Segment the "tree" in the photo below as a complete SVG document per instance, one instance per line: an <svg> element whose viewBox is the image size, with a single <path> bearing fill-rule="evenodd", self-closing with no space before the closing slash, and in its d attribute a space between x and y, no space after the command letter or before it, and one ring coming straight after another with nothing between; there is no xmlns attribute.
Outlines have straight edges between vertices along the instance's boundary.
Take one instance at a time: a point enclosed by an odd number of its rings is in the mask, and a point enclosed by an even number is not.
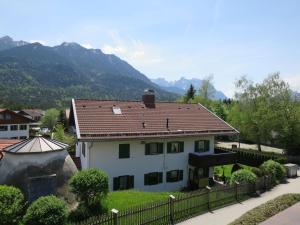
<svg viewBox="0 0 300 225"><path fill-rule="evenodd" d="M63 124L59 123L54 127L54 131L53 133L54 139L67 144L69 145L69 149L68 147L69 152L75 150L75 137L73 135L65 133L65 129Z"/></svg>
<svg viewBox="0 0 300 225"><path fill-rule="evenodd" d="M51 108L46 111L44 116L43 116L41 120L43 128L44 127L46 127L52 130L56 124L59 118L59 111L57 109L53 108Z"/></svg>
<svg viewBox="0 0 300 225"><path fill-rule="evenodd" d="M194 98L196 91L193 85L191 84L189 88L186 93L185 98L185 102L187 102L191 99L195 99Z"/></svg>
<svg viewBox="0 0 300 225"><path fill-rule="evenodd" d="M24 217L23 218L24 225L50 225L54 224L59 225L65 225L67 222L67 218L68 214L67 207L66 203L62 200L52 195L53 196L49 196L41 197L39 198L30 205Z"/></svg>
<svg viewBox="0 0 300 225"><path fill-rule="evenodd" d="M23 210L24 202L24 197L21 191L15 187L3 185L0 185L0 225L15 225L19 224L19 218Z"/></svg>
<svg viewBox="0 0 300 225"><path fill-rule="evenodd" d="M278 141L285 149L296 149L300 141L300 120L299 107L296 101L292 98L292 93L287 83L280 79L279 73L276 73L269 76L260 84L255 84L243 77L237 81L236 85L239 90L235 96L238 101L231 108L229 115L229 121L240 130L243 138L254 142L258 145L258 149L261 150L261 144L269 142L273 139L275 134Z"/></svg>
<svg viewBox="0 0 300 225"><path fill-rule="evenodd" d="M215 90L212 84L213 76L214 75L209 75L209 76L202 80L202 82L199 90L199 94L202 98L206 99L210 99L214 97L215 91Z"/></svg>

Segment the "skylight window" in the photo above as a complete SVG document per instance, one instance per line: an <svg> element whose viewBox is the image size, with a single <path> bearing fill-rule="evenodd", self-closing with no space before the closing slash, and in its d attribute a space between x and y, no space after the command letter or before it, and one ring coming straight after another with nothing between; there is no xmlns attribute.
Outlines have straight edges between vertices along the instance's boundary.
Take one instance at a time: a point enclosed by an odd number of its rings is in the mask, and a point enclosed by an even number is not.
<svg viewBox="0 0 300 225"><path fill-rule="evenodd" d="M122 113L121 109L119 108L121 107L114 106L112 107L113 113L113 114L117 115L121 115Z"/></svg>

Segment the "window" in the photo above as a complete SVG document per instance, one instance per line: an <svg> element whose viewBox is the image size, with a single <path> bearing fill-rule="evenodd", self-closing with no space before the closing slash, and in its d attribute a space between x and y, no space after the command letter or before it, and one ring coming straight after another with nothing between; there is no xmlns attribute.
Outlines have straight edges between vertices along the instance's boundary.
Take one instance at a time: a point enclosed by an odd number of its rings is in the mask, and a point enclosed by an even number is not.
<svg viewBox="0 0 300 225"><path fill-rule="evenodd" d="M5 120L10 120L11 118L11 114L7 113L5 113Z"/></svg>
<svg viewBox="0 0 300 225"><path fill-rule="evenodd" d="M81 147L82 154L85 158L85 144L86 143L82 142Z"/></svg>
<svg viewBox="0 0 300 225"><path fill-rule="evenodd" d="M0 126L0 131L7 131L8 130L8 126Z"/></svg>
<svg viewBox="0 0 300 225"><path fill-rule="evenodd" d="M134 176L125 175L125 176L114 177L113 180L113 190L123 190L130 189L134 188Z"/></svg>
<svg viewBox="0 0 300 225"><path fill-rule="evenodd" d="M145 155L151 155L162 154L163 152L163 143L147 143L145 146Z"/></svg>
<svg viewBox="0 0 300 225"><path fill-rule="evenodd" d="M184 142L171 142L167 143L167 153L179 153L184 151Z"/></svg>
<svg viewBox="0 0 300 225"><path fill-rule="evenodd" d="M169 182L175 182L183 180L183 170L171 170L173 171L168 171L167 174L166 181Z"/></svg>
<svg viewBox="0 0 300 225"><path fill-rule="evenodd" d="M119 156L120 160L122 158L130 158L130 144L119 144Z"/></svg>
<svg viewBox="0 0 300 225"><path fill-rule="evenodd" d="M27 136L20 136L20 139L27 139Z"/></svg>
<svg viewBox="0 0 300 225"><path fill-rule="evenodd" d="M162 181L163 173L161 172L154 172L146 174L144 176L144 185L155 185L161 183L162 183Z"/></svg>
<svg viewBox="0 0 300 225"><path fill-rule="evenodd" d="M199 168L198 171L198 178L205 178L209 177L209 168Z"/></svg>
<svg viewBox="0 0 300 225"><path fill-rule="evenodd" d="M195 152L205 152L209 151L210 145L209 140L201 140L199 141L195 141Z"/></svg>
<svg viewBox="0 0 300 225"><path fill-rule="evenodd" d="M9 139L18 139L18 137L12 137Z"/></svg>
<svg viewBox="0 0 300 225"><path fill-rule="evenodd" d="M11 132L12 131L18 130L18 125L11 125L10 128Z"/></svg>
<svg viewBox="0 0 300 225"><path fill-rule="evenodd" d="M20 125L20 130L27 130L27 125Z"/></svg>

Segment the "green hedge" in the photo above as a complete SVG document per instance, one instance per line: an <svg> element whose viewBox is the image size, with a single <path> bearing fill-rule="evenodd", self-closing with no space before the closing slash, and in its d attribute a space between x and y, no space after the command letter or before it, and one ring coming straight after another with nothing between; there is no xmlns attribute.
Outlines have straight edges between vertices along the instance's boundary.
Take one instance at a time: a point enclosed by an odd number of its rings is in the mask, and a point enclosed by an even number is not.
<svg viewBox="0 0 300 225"><path fill-rule="evenodd" d="M300 201L300 194L285 194L267 202L249 211L244 214L239 218L230 224L231 225L248 225L259 224L269 218L283 210L287 208Z"/></svg>
<svg viewBox="0 0 300 225"><path fill-rule="evenodd" d="M255 183L257 179L257 177L254 173L247 169L242 169L235 171L232 175L230 181L231 184L234 184L235 182L244 183Z"/></svg>
<svg viewBox="0 0 300 225"><path fill-rule="evenodd" d="M41 197L32 203L27 210L26 213L23 218L24 225L65 225L67 222L68 212L66 203L62 200L54 196L44 196L46 197Z"/></svg>
<svg viewBox="0 0 300 225"><path fill-rule="evenodd" d="M0 186L0 225L14 225L19 223L20 215L21 215L23 211L24 201L24 197L21 191L17 188L11 186L1 185Z"/></svg>

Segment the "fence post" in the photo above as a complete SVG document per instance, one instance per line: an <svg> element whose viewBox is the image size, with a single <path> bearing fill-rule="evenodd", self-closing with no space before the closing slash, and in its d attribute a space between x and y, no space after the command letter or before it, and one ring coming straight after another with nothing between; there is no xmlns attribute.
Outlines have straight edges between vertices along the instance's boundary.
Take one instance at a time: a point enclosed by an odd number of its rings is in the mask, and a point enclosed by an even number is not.
<svg viewBox="0 0 300 225"><path fill-rule="evenodd" d="M240 183L236 181L235 184L235 196L237 202L238 200L238 186Z"/></svg>
<svg viewBox="0 0 300 225"><path fill-rule="evenodd" d="M264 178L264 187L266 191L268 190L269 186L269 180L267 175L265 175Z"/></svg>
<svg viewBox="0 0 300 225"><path fill-rule="evenodd" d="M113 209L111 210L113 217L113 225L118 225L118 215L119 211L117 209Z"/></svg>
<svg viewBox="0 0 300 225"><path fill-rule="evenodd" d="M175 197L173 195L169 195L170 212L170 223L173 224L174 224L174 205Z"/></svg>
<svg viewBox="0 0 300 225"><path fill-rule="evenodd" d="M208 200L207 205L208 203L208 210L211 211L211 206L210 202L211 204L210 196L211 188L208 186L206 186L206 188L208 191Z"/></svg>

